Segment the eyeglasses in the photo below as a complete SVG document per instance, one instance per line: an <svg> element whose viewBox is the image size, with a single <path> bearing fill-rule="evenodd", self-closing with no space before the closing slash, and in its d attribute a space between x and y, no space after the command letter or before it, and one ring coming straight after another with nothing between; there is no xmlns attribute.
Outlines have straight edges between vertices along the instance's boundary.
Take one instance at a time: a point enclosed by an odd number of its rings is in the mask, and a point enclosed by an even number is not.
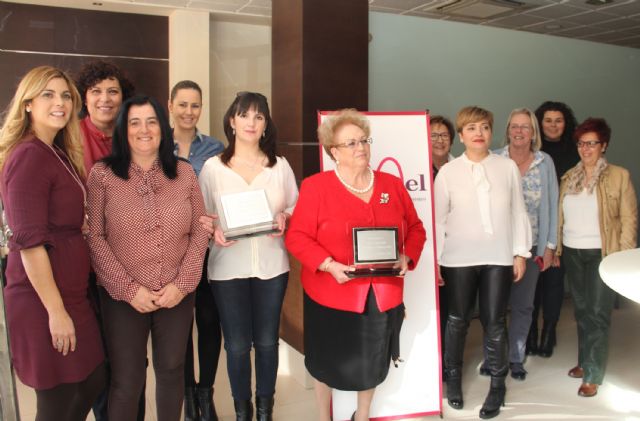
<svg viewBox="0 0 640 421"><path fill-rule="evenodd" d="M450 134L448 132L444 132L440 133L432 132L431 135L432 142L439 142L437 141L444 142L449 142L451 138Z"/></svg>
<svg viewBox="0 0 640 421"><path fill-rule="evenodd" d="M342 147L350 149L354 149L359 145L363 146L364 147L373 143L373 139L370 137L366 139L356 140L354 139L346 141L346 142L334 145L334 147L338 147L338 148Z"/></svg>
<svg viewBox="0 0 640 421"><path fill-rule="evenodd" d="M593 149L594 148L599 144L604 143L600 141L591 140L593 141L580 141L576 142L577 147L578 149L585 148Z"/></svg>
<svg viewBox="0 0 640 421"><path fill-rule="evenodd" d="M241 91L236 93L236 97L242 97L246 95L254 95L259 97L265 100L266 102L267 98L263 94L256 92L245 91Z"/></svg>
<svg viewBox="0 0 640 421"><path fill-rule="evenodd" d="M528 132L532 130L532 127L529 125L521 125L511 124L513 125L509 125L509 130L513 131L517 131L519 130Z"/></svg>

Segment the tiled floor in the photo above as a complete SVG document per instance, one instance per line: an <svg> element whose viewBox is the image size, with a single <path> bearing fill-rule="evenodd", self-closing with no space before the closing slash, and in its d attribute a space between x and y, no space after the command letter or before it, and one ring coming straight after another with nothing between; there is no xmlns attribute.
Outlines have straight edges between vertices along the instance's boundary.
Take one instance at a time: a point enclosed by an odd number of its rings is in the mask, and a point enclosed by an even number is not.
<svg viewBox="0 0 640 421"><path fill-rule="evenodd" d="M508 377L506 405L497 419L510 420L589 420L640 421L640 316L640 305L622 299L620 310L614 310L611 330L609 362L604 384L595 398L583 398L576 395L581 381L567 377L566 372L576 364L577 338L570 300L566 300L558 330L558 345L552 358L530 357L526 364L529 374L526 381L520 383ZM477 369L481 359L481 329L478 321L474 320L471 327L465 355L465 367L463 387L465 408L459 411L453 410L443 400L443 419L448 420L465 420L478 419L478 413L488 389L489 379L477 375ZM278 421L312 421L317 419L313 391L302 388L282 367L278 378L274 418ZM215 402L221 421L231 421L235 420L223 353L220 362L215 392ZM35 412L35 395L31 389L18 385L22 420L33 420ZM149 369L147 400L147 421L156 421L154 406L153 374ZM417 420L438 420L437 416Z"/></svg>

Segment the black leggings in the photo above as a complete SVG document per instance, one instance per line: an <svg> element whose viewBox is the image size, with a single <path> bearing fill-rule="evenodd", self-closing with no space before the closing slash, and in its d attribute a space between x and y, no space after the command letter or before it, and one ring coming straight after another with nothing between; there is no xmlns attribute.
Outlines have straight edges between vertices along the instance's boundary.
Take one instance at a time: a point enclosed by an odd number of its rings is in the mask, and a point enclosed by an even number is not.
<svg viewBox="0 0 640 421"><path fill-rule="evenodd" d="M508 373L508 342L506 326L506 310L513 278L513 266L484 265L466 267L442 267L442 274L447 283L449 310L445 338L445 365L448 370L461 370L466 336L475 303L476 294L479 294L480 319L483 327L487 352L487 363L492 376L502 377Z"/></svg>
<svg viewBox="0 0 640 421"><path fill-rule="evenodd" d="M198 341L199 381L196 385L194 373L194 358L193 341L191 335L188 340L185 358L185 387L193 387L210 388L214 385L221 348L222 336L218 311L207 277L208 251L205 256L202 278L195 292L195 319L198 331ZM194 329L192 322L190 333Z"/></svg>
<svg viewBox="0 0 640 421"><path fill-rule="evenodd" d="M61 384L50 389L40 390L36 390L37 408L36 421L81 421L85 420L96 398L106 385L106 369L104 363L101 363L85 380L77 383L67 383Z"/></svg>

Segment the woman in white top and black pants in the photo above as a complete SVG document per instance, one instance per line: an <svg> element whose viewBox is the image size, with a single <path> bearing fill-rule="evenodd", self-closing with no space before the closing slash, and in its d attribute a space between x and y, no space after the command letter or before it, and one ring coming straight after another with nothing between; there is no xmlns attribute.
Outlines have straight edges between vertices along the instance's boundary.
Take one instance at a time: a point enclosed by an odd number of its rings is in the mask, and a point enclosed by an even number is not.
<svg viewBox="0 0 640 421"><path fill-rule="evenodd" d="M520 280L525 271L525 259L529 257L532 243L531 230L524 202L518 168L511 159L489 153L493 120L493 113L478 107L464 107L457 115L456 128L465 148L465 153L441 168L434 186L435 220L436 220L438 261L448 289L449 312L446 331L444 360L447 376L447 396L449 405L455 409L461 409L463 405L461 385L462 362L466 335L476 298L479 292L480 319L483 326L487 351L487 362L491 375L491 388L479 414L483 420L498 415L505 396L505 378L508 372L508 342L505 319L511 283Z"/></svg>
<svg viewBox="0 0 640 421"><path fill-rule="evenodd" d="M208 213L216 211L215 198L221 194L264 189L271 209L278 223L279 233L227 241L220 226L216 227L214 235L215 244L211 245L208 270L211 287L219 312L227 357L227 367L238 421L251 421L253 411L251 400L251 347L255 348L257 421L267 421L272 419L273 398L278 366L278 342L280 313L288 279L289 262L282 235L298 196L298 191L293 172L285 159L276 155L276 128L271 119L266 98L258 93L243 92L239 94L224 115L224 128L229 144L222 154L206 161L199 178Z"/></svg>

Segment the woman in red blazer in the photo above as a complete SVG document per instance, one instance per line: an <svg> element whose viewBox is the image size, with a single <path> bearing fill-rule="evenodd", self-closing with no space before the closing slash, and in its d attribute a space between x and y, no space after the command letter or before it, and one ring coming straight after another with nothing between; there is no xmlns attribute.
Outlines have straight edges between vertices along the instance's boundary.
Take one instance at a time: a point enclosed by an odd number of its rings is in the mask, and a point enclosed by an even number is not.
<svg viewBox="0 0 640 421"><path fill-rule="evenodd" d="M302 282L304 289L304 334L305 364L314 379L321 420L330 421L331 389L358 391L358 407L351 420L368 420L370 404L376 387L386 378L391 359L397 360L400 325L404 316L402 275L417 264L426 238L425 230L402 183L396 176L372 170L369 166L371 138L369 125L365 116L352 109L338 111L324 122L317 130L324 149L336 163L336 169L314 175L304 180L286 239L287 248L302 264ZM346 273L355 269L348 264L353 261L351 227L398 227L403 252L400 256L400 276L349 278Z"/></svg>

